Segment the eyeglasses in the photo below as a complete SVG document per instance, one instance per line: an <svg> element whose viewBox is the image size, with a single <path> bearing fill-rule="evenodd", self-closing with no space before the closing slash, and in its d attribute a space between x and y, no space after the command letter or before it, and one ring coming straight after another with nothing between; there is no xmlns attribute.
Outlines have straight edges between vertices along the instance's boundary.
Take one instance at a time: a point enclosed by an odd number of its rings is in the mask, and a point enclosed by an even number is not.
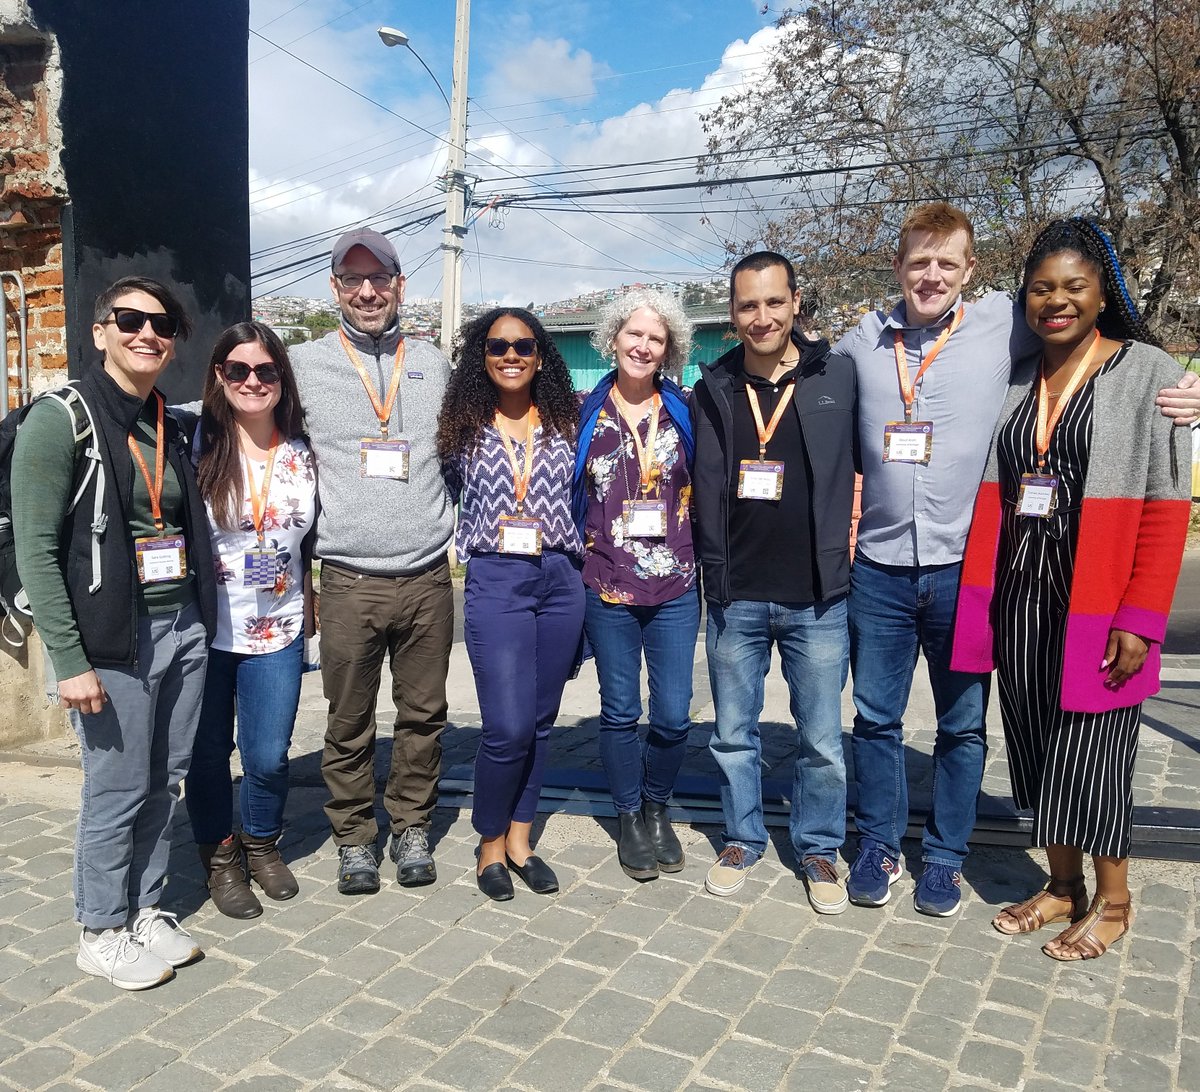
<svg viewBox="0 0 1200 1092"><path fill-rule="evenodd" d="M165 339L173 339L177 336L180 326L180 318L163 313L148 313L137 309L125 307L114 307L111 312L114 318L102 321L102 325L115 324L121 333L132 334L138 333L144 328L146 321L150 323L153 333L158 337Z"/></svg>
<svg viewBox="0 0 1200 1092"><path fill-rule="evenodd" d="M365 276L360 274L332 274L340 286L350 291L357 291L365 281L369 281L373 290L382 291L388 288L397 274L392 274L380 272Z"/></svg>
<svg viewBox="0 0 1200 1092"><path fill-rule="evenodd" d="M280 381L280 374L277 367L274 363L265 363L252 366L242 362L227 360L217 365L218 369L227 382L240 384L247 380L251 372L255 374L261 384L268 385L274 385Z"/></svg>
<svg viewBox="0 0 1200 1092"><path fill-rule="evenodd" d="M537 350L537 340L532 337L525 337L511 341L500 338L488 338L485 343L487 354L496 357L503 357L511 346L519 357L526 358L532 356Z"/></svg>

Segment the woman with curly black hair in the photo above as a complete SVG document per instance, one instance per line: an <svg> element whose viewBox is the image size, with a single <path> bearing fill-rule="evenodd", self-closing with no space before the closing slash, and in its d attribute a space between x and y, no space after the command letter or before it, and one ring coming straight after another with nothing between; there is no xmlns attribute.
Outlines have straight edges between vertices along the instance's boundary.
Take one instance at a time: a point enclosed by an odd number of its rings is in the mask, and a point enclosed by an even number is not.
<svg viewBox="0 0 1200 1092"><path fill-rule="evenodd" d="M483 731L476 761L472 824L480 836L476 882L487 896L500 902L514 897L510 868L537 894L551 894L559 888L553 870L531 851L530 834L540 792L549 736L575 657L583 624L582 544L571 513L571 489L578 410L566 364L537 318L523 309L499 308L480 316L462 330L453 349L454 368L439 418L438 449L449 491L462 504L455 540L459 558L467 563L464 609L465 638L477 689Z"/></svg>
<svg viewBox="0 0 1200 1092"><path fill-rule="evenodd" d="M1015 804L1033 811L1033 844L1046 848L1051 879L1041 891L999 913L991 924L1005 935L1030 933L1057 922L1069 925L1042 950L1061 962L1096 958L1130 929L1133 916L1128 880L1133 774L1142 701L1159 689L1159 654L1183 551L1189 515L1189 484L1179 472L1173 424L1150 409L1156 390L1176 385L1182 370L1157 344L1134 305L1109 240L1091 220L1056 220L1038 236L1026 261L1021 296L1028 325L1041 341L1040 352L1015 363L1011 388L998 421L966 548L951 667L975 673L997 667L1001 711ZM1096 894L1089 904L1083 871L1084 854L1092 856Z"/></svg>

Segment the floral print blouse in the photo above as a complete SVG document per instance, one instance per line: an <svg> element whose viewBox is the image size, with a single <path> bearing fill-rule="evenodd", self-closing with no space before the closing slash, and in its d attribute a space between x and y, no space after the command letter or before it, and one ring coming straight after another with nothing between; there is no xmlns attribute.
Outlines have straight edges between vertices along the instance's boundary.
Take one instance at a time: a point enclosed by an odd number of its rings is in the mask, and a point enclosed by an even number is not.
<svg viewBox="0 0 1200 1092"><path fill-rule="evenodd" d="M249 489L244 494L240 527L229 532L216 524L209 509L209 522L217 580L218 622L213 648L241 654L263 654L282 650L303 632L304 617L302 541L311 529L316 511L316 485L313 457L304 439L283 440L277 449L263 521L264 548L275 551L275 580L273 586L245 587L243 578L246 551L257 548ZM256 480L260 485L266 462L255 464Z"/></svg>
<svg viewBox="0 0 1200 1092"><path fill-rule="evenodd" d="M682 444L665 408L661 406L654 458L661 472L657 488L652 488L648 498L666 501L667 531L664 538L635 538L628 535L623 503L640 497L638 460L631 435L610 397L600 412L592 437L580 437L580 443L589 443L586 465L589 504L586 518L584 582L607 602L650 607L674 600L694 587L696 576L690 520L691 481ZM643 445L648 441L649 407L637 426Z"/></svg>

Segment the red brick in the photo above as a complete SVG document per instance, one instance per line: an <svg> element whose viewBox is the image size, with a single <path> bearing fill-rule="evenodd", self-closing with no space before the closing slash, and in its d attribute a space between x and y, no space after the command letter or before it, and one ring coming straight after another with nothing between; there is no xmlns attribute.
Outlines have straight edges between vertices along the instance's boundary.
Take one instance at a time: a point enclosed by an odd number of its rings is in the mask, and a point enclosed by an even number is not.
<svg viewBox="0 0 1200 1092"><path fill-rule="evenodd" d="M49 167L49 157L46 151L38 150L16 150L13 154L13 170L20 171L45 172Z"/></svg>
<svg viewBox="0 0 1200 1092"><path fill-rule="evenodd" d="M35 312L33 325L39 329L48 329L61 330L65 325L65 311L61 306Z"/></svg>

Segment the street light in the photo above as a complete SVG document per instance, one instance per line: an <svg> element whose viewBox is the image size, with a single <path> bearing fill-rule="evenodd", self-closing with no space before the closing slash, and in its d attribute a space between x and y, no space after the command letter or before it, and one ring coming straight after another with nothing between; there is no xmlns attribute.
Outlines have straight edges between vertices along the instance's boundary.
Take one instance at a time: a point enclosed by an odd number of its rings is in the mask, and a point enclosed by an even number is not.
<svg viewBox="0 0 1200 1092"><path fill-rule="evenodd" d="M466 95L470 0L456 0L456 18L452 97L448 97L434 73L412 47L406 33L391 27L380 27L377 32L384 45L390 47L402 45L409 49L434 81L450 111L449 147L446 174L446 202L442 249L444 255L441 342L443 350L448 351L459 324L461 308L463 239L465 235L466 179L464 173L467 99Z"/></svg>
<svg viewBox="0 0 1200 1092"><path fill-rule="evenodd" d="M440 82L426 63L411 45L407 34L400 30L392 27L383 26L378 28L377 32L383 44L389 47L402 46L407 47L433 80L449 109L450 102Z"/></svg>

